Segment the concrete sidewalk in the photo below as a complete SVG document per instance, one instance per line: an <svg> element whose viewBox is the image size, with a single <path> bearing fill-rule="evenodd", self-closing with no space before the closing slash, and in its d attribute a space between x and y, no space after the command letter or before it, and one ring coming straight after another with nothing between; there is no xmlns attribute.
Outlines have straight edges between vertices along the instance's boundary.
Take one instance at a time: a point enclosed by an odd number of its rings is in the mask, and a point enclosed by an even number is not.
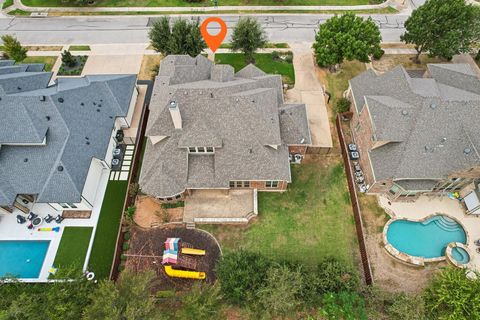
<svg viewBox="0 0 480 320"><path fill-rule="evenodd" d="M387 8L388 6L397 7L396 0L388 0L383 3L374 5L340 6L246 6L194 7L95 7L91 6L83 7L30 7L25 5L19 0L14 0L14 4L6 9L9 11L16 9L20 9L25 11L38 12L167 12L188 12L195 13L210 12L214 13L218 11L249 11L253 12L260 11L318 11L344 10L346 11L367 10Z"/></svg>

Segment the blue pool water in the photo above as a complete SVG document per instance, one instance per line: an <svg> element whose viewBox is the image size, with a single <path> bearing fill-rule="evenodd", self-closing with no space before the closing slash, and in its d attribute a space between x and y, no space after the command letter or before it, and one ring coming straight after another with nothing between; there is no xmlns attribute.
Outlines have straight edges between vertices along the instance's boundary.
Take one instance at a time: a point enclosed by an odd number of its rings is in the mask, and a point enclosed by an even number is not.
<svg viewBox="0 0 480 320"><path fill-rule="evenodd" d="M461 264L465 264L469 262L470 260L469 254L468 253L465 249L458 247L453 247L452 250L452 256L454 260Z"/></svg>
<svg viewBox="0 0 480 320"><path fill-rule="evenodd" d="M387 231L387 241L391 244L398 250L412 256L428 258L437 258L445 255L445 249L448 244L452 242L457 242L466 243L466 237L465 232L462 227L454 220L442 215L437 215L423 222L418 222L402 220L397 220L391 223Z"/></svg>
<svg viewBox="0 0 480 320"><path fill-rule="evenodd" d="M42 267L49 245L50 241L0 241L0 277L34 278L38 277Z"/></svg>

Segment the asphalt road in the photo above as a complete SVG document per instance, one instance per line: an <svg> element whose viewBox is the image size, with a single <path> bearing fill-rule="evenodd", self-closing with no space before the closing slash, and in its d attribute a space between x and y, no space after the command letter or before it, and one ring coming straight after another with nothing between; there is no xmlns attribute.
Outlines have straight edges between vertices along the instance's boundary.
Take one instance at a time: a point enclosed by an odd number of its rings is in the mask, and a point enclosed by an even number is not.
<svg viewBox="0 0 480 320"><path fill-rule="evenodd" d="M85 16L83 17L59 17L37 18L20 18L0 17L0 34L14 34L24 44L71 44L136 43L148 43L147 35L149 27L154 17L136 16L121 16L101 17ZM322 14L305 15L285 14L276 15L268 14L254 16L260 20L272 42L301 42L305 41L312 42L319 24L328 19L332 15ZM400 35L404 32L403 25L408 15L371 15L372 19L379 25L384 42L392 42L399 41ZM220 15L226 22L229 29L238 21L239 15ZM196 18L193 16L186 16L186 18ZM215 33L212 26L211 34Z"/></svg>

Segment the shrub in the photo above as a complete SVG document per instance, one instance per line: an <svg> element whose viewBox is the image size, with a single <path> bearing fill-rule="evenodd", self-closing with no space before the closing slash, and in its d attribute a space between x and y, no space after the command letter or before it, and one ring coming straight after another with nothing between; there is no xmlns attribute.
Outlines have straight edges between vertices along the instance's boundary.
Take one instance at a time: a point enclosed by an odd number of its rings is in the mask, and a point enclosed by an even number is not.
<svg viewBox="0 0 480 320"><path fill-rule="evenodd" d="M322 296L326 293L353 292L357 291L359 288L359 277L355 270L350 266L333 258L327 258L319 264L313 272L307 272L305 276L308 280L306 283L306 298L310 300L314 300L316 296Z"/></svg>
<svg viewBox="0 0 480 320"><path fill-rule="evenodd" d="M129 232L125 232L124 235L124 240L128 241L128 239L129 241L131 237L131 233Z"/></svg>
<svg viewBox="0 0 480 320"><path fill-rule="evenodd" d="M378 60L384 55L385 51L383 49L379 49L374 51L372 57L373 55L373 59Z"/></svg>
<svg viewBox="0 0 480 320"><path fill-rule="evenodd" d="M252 300L259 289L265 285L267 276L267 271L272 265L271 261L259 254L241 250L239 251L226 253L219 262L217 268L217 274L221 287L221 291L226 300L234 304L240 305L245 304Z"/></svg>
<svg viewBox="0 0 480 320"><path fill-rule="evenodd" d="M350 292L341 292L339 293L328 293L323 296L322 302L322 306L319 312L323 319L324 318L330 320L344 319L367 320L367 315L365 309L365 303L362 297L358 293Z"/></svg>
<svg viewBox="0 0 480 320"><path fill-rule="evenodd" d="M475 57L476 62L477 61L480 61L480 49L479 49Z"/></svg>
<svg viewBox="0 0 480 320"><path fill-rule="evenodd" d="M262 313L266 313L267 317L287 316L291 314L302 304L301 295L303 285L303 281L302 273L296 268L291 268L286 265L275 265L268 270L264 288L259 289L258 294L259 302Z"/></svg>
<svg viewBox="0 0 480 320"><path fill-rule="evenodd" d="M126 211L125 213L126 217L130 220L133 220L134 214L135 216L136 208L135 206L129 206Z"/></svg>
<svg viewBox="0 0 480 320"><path fill-rule="evenodd" d="M292 63L293 61L293 55L290 54L285 57L285 61L288 63Z"/></svg>
<svg viewBox="0 0 480 320"><path fill-rule="evenodd" d="M350 100L344 97L342 97L342 98L338 100L335 106L335 110L337 113L341 113L346 112L350 110L351 103Z"/></svg>
<svg viewBox="0 0 480 320"><path fill-rule="evenodd" d="M127 259L127 256L125 254L121 254L120 259L123 261Z"/></svg>
<svg viewBox="0 0 480 320"><path fill-rule="evenodd" d="M70 68L72 68L76 66L77 62L70 52L71 51L64 50L62 54L61 52L61 60L64 65Z"/></svg>
<svg viewBox="0 0 480 320"><path fill-rule="evenodd" d="M225 319L222 313L222 299L219 288L216 286L211 286L207 284L195 283L191 290L184 295L182 301L182 307L178 309L176 316L181 320L188 320L192 319L199 320L206 320Z"/></svg>
<svg viewBox="0 0 480 320"><path fill-rule="evenodd" d="M123 251L127 251L129 248L129 243L125 242L122 244L122 249Z"/></svg>
<svg viewBox="0 0 480 320"><path fill-rule="evenodd" d="M386 307L386 312L389 317L388 319L395 320L425 320L425 308L423 298L419 295L409 295L405 293L400 293L394 295L390 305Z"/></svg>
<svg viewBox="0 0 480 320"><path fill-rule="evenodd" d="M273 51L271 55L273 60L278 60L280 59L280 55L278 51Z"/></svg>

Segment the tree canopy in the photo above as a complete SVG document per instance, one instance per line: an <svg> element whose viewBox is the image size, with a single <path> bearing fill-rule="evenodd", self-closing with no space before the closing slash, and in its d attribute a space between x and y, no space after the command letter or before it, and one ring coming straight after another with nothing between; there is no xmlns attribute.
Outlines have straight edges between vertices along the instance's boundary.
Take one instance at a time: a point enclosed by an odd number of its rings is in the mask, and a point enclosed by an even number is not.
<svg viewBox="0 0 480 320"><path fill-rule="evenodd" d="M378 27L371 18L365 19L350 13L339 16L336 15L320 25L313 46L317 63L320 67L334 67L346 60L358 60L362 62L369 62L369 55L374 55L379 56L382 51L380 47L381 37L380 32Z"/></svg>
<svg viewBox="0 0 480 320"><path fill-rule="evenodd" d="M470 52L472 43L480 39L480 8L468 4L463 0L427 0L425 4L414 10L405 23L406 32L401 36L401 40L409 44L414 44L417 52L416 60L417 62L421 53L426 52L430 55L447 59L451 59L455 54Z"/></svg>
<svg viewBox="0 0 480 320"><path fill-rule="evenodd" d="M254 58L253 55L255 51L266 46L268 40L265 32L259 22L255 19L251 17L247 17L243 18L240 18L238 22L233 31L231 38L232 51L240 51L244 53L247 62L254 62Z"/></svg>
<svg viewBox="0 0 480 320"><path fill-rule="evenodd" d="M20 62L24 60L27 56L27 49L21 46L20 42L13 36L11 35L5 35L1 36L2 43L4 48L3 50L7 58L15 60L16 62Z"/></svg>
<svg viewBox="0 0 480 320"><path fill-rule="evenodd" d="M183 19L177 19L174 21L172 26L170 26L170 19L167 17L163 17L155 21L149 32L149 36L151 44L157 52L159 52L166 56L170 54L187 54L193 57L198 55L206 48L206 44L200 32L199 20L190 22L190 21Z"/></svg>

